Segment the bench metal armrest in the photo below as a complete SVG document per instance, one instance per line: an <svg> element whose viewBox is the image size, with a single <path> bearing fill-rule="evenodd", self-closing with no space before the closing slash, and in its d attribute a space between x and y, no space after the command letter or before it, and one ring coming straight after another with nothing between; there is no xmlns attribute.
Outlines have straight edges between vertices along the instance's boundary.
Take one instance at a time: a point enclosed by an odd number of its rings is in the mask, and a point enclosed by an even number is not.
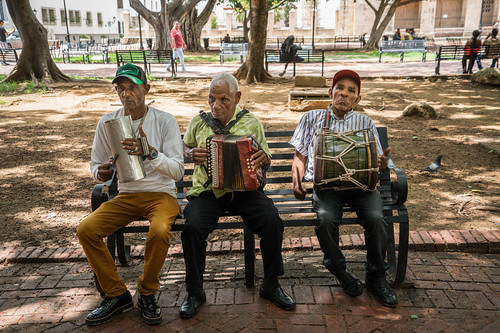
<svg viewBox="0 0 500 333"><path fill-rule="evenodd" d="M393 202L393 204L400 205L405 203L407 198L408 188L407 178L403 168L395 168L394 170L397 176L397 180L391 182L391 195Z"/></svg>
<svg viewBox="0 0 500 333"><path fill-rule="evenodd" d="M99 208L101 204L107 201L108 201L109 197L108 198L108 193L104 192L103 193L104 187L108 187L104 184L96 184L93 189L91 196L91 205L92 211L94 211L98 208Z"/></svg>

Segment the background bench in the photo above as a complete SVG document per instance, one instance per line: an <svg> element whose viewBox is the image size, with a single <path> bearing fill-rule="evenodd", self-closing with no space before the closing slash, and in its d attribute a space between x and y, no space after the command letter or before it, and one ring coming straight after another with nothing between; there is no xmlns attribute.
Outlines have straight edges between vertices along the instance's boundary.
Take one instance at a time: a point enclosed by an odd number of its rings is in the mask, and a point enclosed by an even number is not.
<svg viewBox="0 0 500 333"><path fill-rule="evenodd" d="M177 72L177 68L176 63L173 58L173 54L171 50L116 50L117 68L127 63L140 64L144 67L145 74L151 73L151 64L170 64L171 68L172 76L175 77Z"/></svg>
<svg viewBox="0 0 500 333"><path fill-rule="evenodd" d="M248 51L248 43L236 42L222 42L220 48L220 64L224 64L224 58L226 57L239 58L242 64L244 61L244 57L247 55Z"/></svg>
<svg viewBox="0 0 500 333"><path fill-rule="evenodd" d="M0 62L4 62L9 63L14 62L12 63L17 63L18 59L18 55L16 49L12 49L11 48L7 49L0 49Z"/></svg>
<svg viewBox="0 0 500 333"><path fill-rule="evenodd" d="M404 57L404 53L415 52L422 52L422 62L425 62L426 58L426 54L427 52L424 40L400 40L402 41L396 40L390 41L379 41L379 62L381 62L381 58L383 53L400 53L400 62L403 62Z"/></svg>
<svg viewBox="0 0 500 333"><path fill-rule="evenodd" d="M294 198L291 171L291 167L295 150L288 142L294 131L265 132L269 147L273 156L271 165L267 172L267 184L264 191L273 201L279 211L285 227L310 226L311 228L316 225L317 218L312 206L312 188L308 188L308 193L304 201L300 201ZM405 172L401 169L396 169L391 178L391 171L387 169L380 173L378 189L383 201L383 213L388 224L388 236L387 259L390 265L389 280L395 283L403 282L405 277L408 252L409 224L407 210L404 204L407 196L407 182ZM255 284L255 236L241 221L219 221L215 229L244 229L244 238L245 272L246 286L251 289ZM126 226L107 238L107 246L113 257L117 254L120 263L126 264L130 257L130 246L126 246L124 240L124 233L147 233L149 229L149 224L146 220L142 226ZM92 210L97 209L102 203L117 195L116 178L105 192L105 184L99 184L95 185L91 196ZM187 203L186 195L192 184L193 164L186 161L184 178L176 183L178 201L183 210ZM349 215L353 210L349 207L344 207L345 214L341 224L358 224L357 218ZM388 147L387 130L384 126L378 128L381 143L383 148ZM172 227L172 231L179 231L183 229L184 217L180 215Z"/></svg>
<svg viewBox="0 0 500 333"><path fill-rule="evenodd" d="M75 47L71 47L71 44L68 44L68 48L62 50L63 60L64 64L65 62L71 63L71 57L82 57L82 63L91 63L95 61L99 61L103 63L108 63L108 44L79 44Z"/></svg>
<svg viewBox="0 0 500 333"><path fill-rule="evenodd" d="M296 63L306 63L321 62L322 69L321 74L323 77L324 73L324 64L325 58L323 49L303 49L297 51L295 56L293 60L288 63L293 63L293 77L296 73ZM283 55L280 49L279 50L273 49L265 49L265 67L268 72L268 63L284 63L288 62L282 60L287 59L290 57L287 55ZM297 57L301 58L300 62Z"/></svg>
<svg viewBox="0 0 500 333"><path fill-rule="evenodd" d="M438 75L440 74L440 66L441 60L462 60L465 54L465 47L462 45L447 45L445 46L440 46L436 53L435 64L435 74ZM481 59L490 59L500 54L500 45L482 45L477 56ZM497 65L498 68L498 62Z"/></svg>
<svg viewBox="0 0 500 333"><path fill-rule="evenodd" d="M333 43L334 49L348 49L363 48L366 42L364 34L359 36L336 36L334 37L334 41Z"/></svg>

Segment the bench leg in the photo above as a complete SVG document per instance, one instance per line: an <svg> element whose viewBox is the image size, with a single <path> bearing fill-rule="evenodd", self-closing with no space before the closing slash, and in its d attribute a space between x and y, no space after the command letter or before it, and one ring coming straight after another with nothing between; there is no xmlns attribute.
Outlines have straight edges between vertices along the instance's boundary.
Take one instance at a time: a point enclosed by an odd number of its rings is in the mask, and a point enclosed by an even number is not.
<svg viewBox="0 0 500 333"><path fill-rule="evenodd" d="M404 52L401 52L400 57L400 62L403 62L404 56Z"/></svg>
<svg viewBox="0 0 500 333"><path fill-rule="evenodd" d="M407 267L408 257L409 228L408 218L406 210L400 210L399 213L400 216L406 216L406 223L399 223L399 241L398 256L396 273L394 277L394 283L401 283L404 281Z"/></svg>
<svg viewBox="0 0 500 333"><path fill-rule="evenodd" d="M128 263L130 259L130 246L125 246L124 241L124 235L122 232L118 232L117 234L116 232L116 248L120 264L124 266L128 265Z"/></svg>
<svg viewBox="0 0 500 333"><path fill-rule="evenodd" d="M247 288L255 288L255 240L253 232L245 226L244 231L244 242L245 264L245 279Z"/></svg>

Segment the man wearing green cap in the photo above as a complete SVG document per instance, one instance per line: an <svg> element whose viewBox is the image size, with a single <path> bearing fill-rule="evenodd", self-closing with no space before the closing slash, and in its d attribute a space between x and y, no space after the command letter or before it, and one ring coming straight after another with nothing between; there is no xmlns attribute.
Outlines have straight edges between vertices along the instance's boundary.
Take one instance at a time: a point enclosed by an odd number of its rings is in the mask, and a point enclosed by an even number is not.
<svg viewBox="0 0 500 333"><path fill-rule="evenodd" d="M90 166L94 179L103 182L109 181L113 176L113 158L104 125L105 121L131 115L134 138L126 138L121 141L123 153L142 157L146 176L142 179L125 183L118 182L119 195L104 203L81 222L77 230L77 235L90 264L106 297L99 306L86 317L87 325L96 325L108 321L117 314L130 310L134 307L133 299L124 282L119 276L114 261L102 239L140 217L146 216L150 222L144 257L144 271L138 282L138 307L145 322L149 324L157 324L161 322L161 309L156 302L156 294L159 288L159 274L168 252L171 226L180 212L180 208L176 199L175 182L182 177L184 170L182 145L180 132L176 119L170 114L146 105L145 98L150 89L145 73L141 68L131 64L125 64L118 69L113 82L123 107L102 117L98 123L92 148Z"/></svg>

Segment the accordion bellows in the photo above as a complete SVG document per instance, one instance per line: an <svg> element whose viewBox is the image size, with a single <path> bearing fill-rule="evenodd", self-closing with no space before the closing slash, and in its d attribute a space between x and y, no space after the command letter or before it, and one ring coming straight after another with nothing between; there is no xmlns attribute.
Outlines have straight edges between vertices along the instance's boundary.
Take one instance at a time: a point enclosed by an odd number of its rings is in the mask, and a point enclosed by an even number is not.
<svg viewBox="0 0 500 333"><path fill-rule="evenodd" d="M237 190L254 190L259 188L259 183L257 171L252 164L253 147L259 147L253 136L247 135L241 136L229 134L227 135L216 135L207 139L207 147L209 152L208 161L208 171L209 175L212 179L212 187L216 189Z"/></svg>

